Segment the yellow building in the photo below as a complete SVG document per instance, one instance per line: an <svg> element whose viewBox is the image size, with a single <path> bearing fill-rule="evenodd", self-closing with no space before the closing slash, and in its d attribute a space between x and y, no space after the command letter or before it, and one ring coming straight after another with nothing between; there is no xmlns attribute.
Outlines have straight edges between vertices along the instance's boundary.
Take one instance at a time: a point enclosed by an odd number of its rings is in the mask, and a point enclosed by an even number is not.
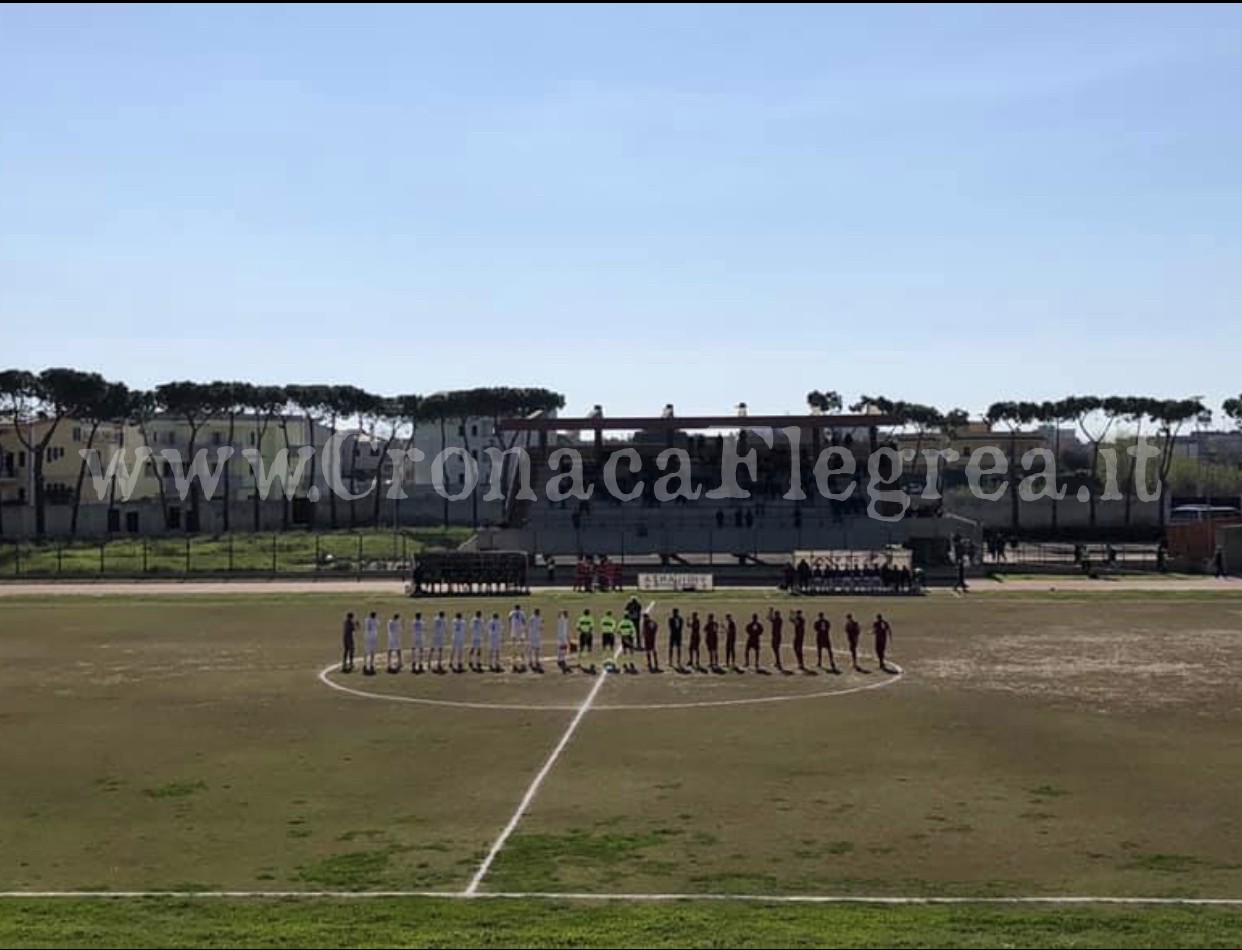
<svg viewBox="0 0 1242 950"><path fill-rule="evenodd" d="M32 452L24 442L36 447L43 440L52 424L50 420L38 419L22 424L20 434L12 422L0 423L0 500L8 506L33 504L35 468ZM43 476L45 494L48 504L65 504L71 501L81 465L80 450L86 448L92 424L71 419L62 419L44 449ZM105 422L96 429L92 447L99 451L102 467L105 471L125 438L125 426ZM93 495L84 490L84 499L93 499Z"/></svg>
<svg viewBox="0 0 1242 950"><path fill-rule="evenodd" d="M176 499L177 489L172 466L160 456L164 450L176 450L187 467L190 462L190 428L184 419L158 415L142 428L132 425L104 422L97 429L90 447L98 452L100 474L106 474L118 452L123 452L126 465L131 471L138 462L137 450L146 443L158 462L145 468L134 481L134 491L118 502L159 499L161 477L167 494ZM195 455L201 449L214 470L219 450L230 443L234 450L227 467L230 496L250 500L254 483L252 468L242 451L256 449L268 469L286 444L286 430L292 455L309 442L306 421L301 417L289 417L283 429L278 419L264 422L256 416L240 415L234 419L232 443L228 442L229 420L215 418L204 423L195 434ZM46 419L23 423L20 436L11 421L0 423L0 502L9 507L33 506L35 470L31 451L22 441L38 446L52 423ZM43 478L46 503L50 506L71 504L91 430L91 423L65 417L60 422L44 450ZM108 504L108 492L101 498L89 471L83 479L81 504ZM309 487L309 466L296 493L302 496ZM317 449L327 438L326 431L316 426L315 441ZM296 467L296 460L290 459L290 472Z"/></svg>

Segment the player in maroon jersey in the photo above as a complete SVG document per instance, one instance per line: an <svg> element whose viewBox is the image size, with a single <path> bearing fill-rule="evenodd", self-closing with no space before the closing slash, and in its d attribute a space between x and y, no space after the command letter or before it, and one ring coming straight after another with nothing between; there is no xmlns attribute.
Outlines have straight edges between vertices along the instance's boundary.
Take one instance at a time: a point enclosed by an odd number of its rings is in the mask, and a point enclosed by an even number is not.
<svg viewBox="0 0 1242 950"><path fill-rule="evenodd" d="M846 622L846 633L851 656L853 669L857 671L861 670L858 661L857 649L861 633L861 629L860 625L851 614L847 613Z"/></svg>
<svg viewBox="0 0 1242 950"><path fill-rule="evenodd" d="M701 665L701 632L702 624L697 611L693 611L688 623L689 629L689 646L688 655L690 669L699 669Z"/></svg>
<svg viewBox="0 0 1242 950"><path fill-rule="evenodd" d="M781 660L781 654L783 619L779 610L769 610L768 619L771 631L771 645L776 669L783 673L784 669Z"/></svg>
<svg viewBox="0 0 1242 950"><path fill-rule="evenodd" d="M754 655L755 670L760 669L760 654L761 638L763 631L763 626L759 619L758 614L755 613L745 629L747 636L745 648L745 666L750 669L752 650Z"/></svg>
<svg viewBox="0 0 1242 950"><path fill-rule="evenodd" d="M877 613L873 626L873 631L875 642L875 651L881 670L889 673L896 671L886 663L887 650L892 638L892 632L890 624L883 618L881 614Z"/></svg>
<svg viewBox="0 0 1242 950"><path fill-rule="evenodd" d="M650 672L659 672L657 649L657 642L658 624L649 613L644 613L642 619L642 635L648 670Z"/></svg>
<svg viewBox="0 0 1242 950"><path fill-rule="evenodd" d="M806 621L801 609L797 609L794 613L792 620L793 630L793 646L798 670L806 672L803 653L806 629Z"/></svg>
<svg viewBox="0 0 1242 950"><path fill-rule="evenodd" d="M719 625L713 613L709 613L704 629L705 641L709 667L713 671L719 669Z"/></svg>
<svg viewBox="0 0 1242 950"><path fill-rule="evenodd" d="M821 610L813 625L816 637L817 663L818 668L823 668L823 657L826 650L828 656L830 671L835 674L840 672L836 665L830 638L831 623Z"/></svg>

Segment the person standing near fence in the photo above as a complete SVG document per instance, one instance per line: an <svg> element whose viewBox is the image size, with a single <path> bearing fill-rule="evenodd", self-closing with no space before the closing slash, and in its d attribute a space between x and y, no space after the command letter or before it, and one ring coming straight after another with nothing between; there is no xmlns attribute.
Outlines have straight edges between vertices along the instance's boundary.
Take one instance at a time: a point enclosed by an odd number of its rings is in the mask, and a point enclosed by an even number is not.
<svg viewBox="0 0 1242 950"><path fill-rule="evenodd" d="M352 612L348 612L343 623L342 631L343 655L340 669L342 673L349 673L353 671L355 655L355 636L357 625Z"/></svg>

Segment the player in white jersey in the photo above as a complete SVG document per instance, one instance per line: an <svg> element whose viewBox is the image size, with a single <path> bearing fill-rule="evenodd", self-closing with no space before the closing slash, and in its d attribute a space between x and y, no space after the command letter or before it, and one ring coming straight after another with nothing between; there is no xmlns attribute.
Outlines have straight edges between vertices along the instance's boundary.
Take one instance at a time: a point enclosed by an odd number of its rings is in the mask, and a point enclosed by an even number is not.
<svg viewBox="0 0 1242 950"><path fill-rule="evenodd" d="M531 669L537 672L543 672L540 658L543 620L539 608L534 608L528 622L528 661Z"/></svg>
<svg viewBox="0 0 1242 950"><path fill-rule="evenodd" d="M515 605L514 609L508 615L512 656L511 656L514 672L524 670L525 666L524 662L526 634L526 617L520 605Z"/></svg>
<svg viewBox="0 0 1242 950"><path fill-rule="evenodd" d="M379 629L379 623L376 611L371 611L364 622L364 675L375 675L375 657L378 649Z"/></svg>
<svg viewBox="0 0 1242 950"><path fill-rule="evenodd" d="M498 613L494 612L488 622L487 626L489 645L489 669L494 672L501 672L503 668L501 664L502 644L502 621Z"/></svg>
<svg viewBox="0 0 1242 950"><path fill-rule="evenodd" d="M416 612L411 623L411 673L422 673L425 656L425 623L420 612Z"/></svg>
<svg viewBox="0 0 1242 950"><path fill-rule="evenodd" d="M466 622L461 613L457 612L452 623L452 649L450 665L453 670L459 673L464 671L465 638L466 632Z"/></svg>
<svg viewBox="0 0 1242 950"><path fill-rule="evenodd" d="M444 673L443 660L447 628L447 621L443 610L440 610L434 620L432 638L432 652L435 656L436 666L436 672Z"/></svg>
<svg viewBox="0 0 1242 950"><path fill-rule="evenodd" d="M568 611L562 610L557 617L556 626L557 661L563 673L568 671L568 659L570 647L570 623Z"/></svg>
<svg viewBox="0 0 1242 950"><path fill-rule="evenodd" d="M483 637L484 619L481 611L477 611L471 621L471 636L470 641L469 664L472 671L482 672L483 656Z"/></svg>
<svg viewBox="0 0 1242 950"><path fill-rule="evenodd" d="M398 673L402 668L402 623L399 614L394 613L387 626L387 672L392 673Z"/></svg>

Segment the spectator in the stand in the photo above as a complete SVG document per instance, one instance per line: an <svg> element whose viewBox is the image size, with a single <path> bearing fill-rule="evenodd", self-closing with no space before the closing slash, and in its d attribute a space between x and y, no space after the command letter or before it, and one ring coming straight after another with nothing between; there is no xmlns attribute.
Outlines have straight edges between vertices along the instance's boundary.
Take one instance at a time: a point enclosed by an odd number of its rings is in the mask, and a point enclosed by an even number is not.
<svg viewBox="0 0 1242 950"><path fill-rule="evenodd" d="M797 567L797 581L800 593L806 593L810 586L812 570L807 560L804 557L799 563Z"/></svg>

